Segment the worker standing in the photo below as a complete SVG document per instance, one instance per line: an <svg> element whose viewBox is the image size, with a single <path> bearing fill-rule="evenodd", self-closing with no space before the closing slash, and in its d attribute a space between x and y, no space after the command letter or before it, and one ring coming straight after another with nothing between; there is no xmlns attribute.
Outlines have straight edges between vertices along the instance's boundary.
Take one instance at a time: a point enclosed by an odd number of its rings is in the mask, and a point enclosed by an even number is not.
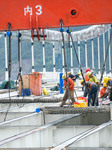
<svg viewBox="0 0 112 150"><path fill-rule="evenodd" d="M71 74L71 72L68 72L69 78L71 78L73 80L74 84L75 87L76 83L76 79L78 79L81 74L81 72L77 72L79 73L75 75Z"/></svg>
<svg viewBox="0 0 112 150"><path fill-rule="evenodd" d="M103 86L100 91L100 98L106 98L108 95L106 82L105 84L104 82Z"/></svg>
<svg viewBox="0 0 112 150"><path fill-rule="evenodd" d="M100 105L98 104L98 100L97 93L98 87L95 83L88 81L84 82L84 80L82 80L80 81L81 85L83 85L85 87L84 92L84 97L86 97L87 96L87 92L88 94L88 106L90 106L91 98L92 100L92 106L95 106L95 99L96 101L96 106Z"/></svg>
<svg viewBox="0 0 112 150"><path fill-rule="evenodd" d="M89 78L86 74L85 76L85 81L89 81L90 80L90 76ZM88 72L92 72L91 71L88 67L86 70L86 73Z"/></svg>
<svg viewBox="0 0 112 150"><path fill-rule="evenodd" d="M71 104L74 105L75 100L74 95L74 83L72 79L66 77L65 73L62 77L62 78L64 81L64 85L63 89L65 89L65 93L61 104L60 106L62 107L65 103L68 98L68 97L70 94L70 98L72 102ZM68 85L67 84L67 79L68 81ZM66 86L70 86L68 87ZM68 92L68 90L69 90L69 91ZM68 93L69 93L69 94L68 94Z"/></svg>
<svg viewBox="0 0 112 150"><path fill-rule="evenodd" d="M90 78L89 81L93 82L98 85L99 85L99 82L96 76L94 76L91 72L87 72L86 75Z"/></svg>

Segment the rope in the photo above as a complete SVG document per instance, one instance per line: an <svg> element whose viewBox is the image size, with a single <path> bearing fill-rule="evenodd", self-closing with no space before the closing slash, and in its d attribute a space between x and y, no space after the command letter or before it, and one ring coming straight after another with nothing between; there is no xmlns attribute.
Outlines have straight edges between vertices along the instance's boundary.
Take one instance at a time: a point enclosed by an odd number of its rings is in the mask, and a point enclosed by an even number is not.
<svg viewBox="0 0 112 150"><path fill-rule="evenodd" d="M62 36L63 47L64 57L64 64L66 76L67 86L66 85L66 90L68 90L68 100L70 96L69 89L68 77L67 72L67 66L66 61L65 50L64 37L62 26L63 26L63 21L64 20L60 19L61 30Z"/></svg>
<svg viewBox="0 0 112 150"><path fill-rule="evenodd" d="M81 65L79 61L79 60L76 49L75 48L75 47L71 33L72 32L69 33L71 38L72 43L75 53L79 66L79 68L81 72L82 77L85 83L85 79L82 71Z"/></svg>
<svg viewBox="0 0 112 150"><path fill-rule="evenodd" d="M70 34L71 30L70 32L69 27L67 31L68 35L68 39L69 49L70 51ZM74 91L77 99L77 94L75 88Z"/></svg>

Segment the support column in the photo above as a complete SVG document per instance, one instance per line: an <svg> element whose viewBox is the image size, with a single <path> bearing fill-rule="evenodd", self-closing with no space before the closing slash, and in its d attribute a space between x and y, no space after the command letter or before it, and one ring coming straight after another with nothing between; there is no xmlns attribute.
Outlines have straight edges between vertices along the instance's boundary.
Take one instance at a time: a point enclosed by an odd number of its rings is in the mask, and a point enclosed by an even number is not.
<svg viewBox="0 0 112 150"><path fill-rule="evenodd" d="M32 59L32 72L36 71L34 69L34 42L32 38L31 39L31 47Z"/></svg>
<svg viewBox="0 0 112 150"><path fill-rule="evenodd" d="M94 68L94 42L92 38L91 42L92 48L92 68Z"/></svg>
<svg viewBox="0 0 112 150"><path fill-rule="evenodd" d="M62 45L62 63L63 69L63 73L65 73L64 62L64 53L63 46L63 42Z"/></svg>
<svg viewBox="0 0 112 150"><path fill-rule="evenodd" d="M43 40L43 72L46 72L45 63L45 42Z"/></svg>
<svg viewBox="0 0 112 150"><path fill-rule="evenodd" d="M85 62L86 68L88 68L87 55L87 40L85 40Z"/></svg>
<svg viewBox="0 0 112 150"><path fill-rule="evenodd" d="M79 63L81 63L80 60L80 41L78 41L78 53ZM80 68L79 71L80 73Z"/></svg>
<svg viewBox="0 0 112 150"><path fill-rule="evenodd" d="M100 75L100 45L99 38L99 34L97 38L98 44L98 72Z"/></svg>
<svg viewBox="0 0 112 150"><path fill-rule="evenodd" d="M103 48L104 58L104 62L105 60L105 33L103 33ZM106 63L105 65L105 69L104 73L106 76Z"/></svg>
<svg viewBox="0 0 112 150"><path fill-rule="evenodd" d="M53 42L53 72L56 72L55 65L55 46Z"/></svg>
<svg viewBox="0 0 112 150"><path fill-rule="evenodd" d="M110 48L110 44L109 47L109 72L111 76L111 55ZM108 43L110 39L110 28L108 31Z"/></svg>
<svg viewBox="0 0 112 150"><path fill-rule="evenodd" d="M4 34L5 47L5 80L8 81L8 66L7 53L7 40L6 31Z"/></svg>
<svg viewBox="0 0 112 150"><path fill-rule="evenodd" d="M72 42L70 42L70 46L71 58L71 72L73 75L73 53L72 46Z"/></svg>

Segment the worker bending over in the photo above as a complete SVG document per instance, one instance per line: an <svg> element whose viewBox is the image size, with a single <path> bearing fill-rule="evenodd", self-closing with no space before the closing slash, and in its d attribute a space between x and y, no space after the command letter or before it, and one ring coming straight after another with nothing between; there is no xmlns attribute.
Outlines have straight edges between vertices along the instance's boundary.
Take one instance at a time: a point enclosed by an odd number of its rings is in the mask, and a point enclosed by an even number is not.
<svg viewBox="0 0 112 150"><path fill-rule="evenodd" d="M97 93L98 87L95 83L88 81L84 82L84 80L82 80L80 81L81 85L85 87L84 92L84 97L86 97L88 93L88 106L90 106L91 100L92 98L92 106L95 106L95 100L96 102L96 106L100 105L98 103L98 98Z"/></svg>
<svg viewBox="0 0 112 150"><path fill-rule="evenodd" d="M106 98L108 95L106 82L105 84L104 82L103 86L100 91L100 98Z"/></svg>
<svg viewBox="0 0 112 150"><path fill-rule="evenodd" d="M65 73L62 77L63 80L64 80L64 86L63 89L66 89L65 92L62 102L60 106L62 107L65 103L67 99L68 99L69 95L72 102L71 104L74 105L74 102L75 102L75 98L74 98L74 83L72 79L66 77ZM68 85L67 85L67 80L68 80ZM70 86L68 87L68 86ZM69 90L69 91L68 91Z"/></svg>
<svg viewBox="0 0 112 150"><path fill-rule="evenodd" d="M89 81L93 82L98 85L99 85L99 82L96 76L94 76L91 72L87 72L86 75L90 78Z"/></svg>
<svg viewBox="0 0 112 150"><path fill-rule="evenodd" d="M71 78L73 80L74 84L75 87L76 83L76 79L78 79L81 74L81 72L79 72L79 73L75 75L71 74L71 72L68 72L69 78Z"/></svg>

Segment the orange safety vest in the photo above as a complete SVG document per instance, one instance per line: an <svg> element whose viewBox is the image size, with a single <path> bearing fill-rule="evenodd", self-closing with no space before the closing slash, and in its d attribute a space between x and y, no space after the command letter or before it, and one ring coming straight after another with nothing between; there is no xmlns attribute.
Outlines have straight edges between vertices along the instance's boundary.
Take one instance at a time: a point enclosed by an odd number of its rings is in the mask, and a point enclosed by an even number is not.
<svg viewBox="0 0 112 150"><path fill-rule="evenodd" d="M85 81L89 81L90 80L90 76L89 78L86 74L85 77Z"/></svg>
<svg viewBox="0 0 112 150"><path fill-rule="evenodd" d="M108 88L102 87L100 91L100 97L102 97L105 93L106 95L106 89Z"/></svg>

